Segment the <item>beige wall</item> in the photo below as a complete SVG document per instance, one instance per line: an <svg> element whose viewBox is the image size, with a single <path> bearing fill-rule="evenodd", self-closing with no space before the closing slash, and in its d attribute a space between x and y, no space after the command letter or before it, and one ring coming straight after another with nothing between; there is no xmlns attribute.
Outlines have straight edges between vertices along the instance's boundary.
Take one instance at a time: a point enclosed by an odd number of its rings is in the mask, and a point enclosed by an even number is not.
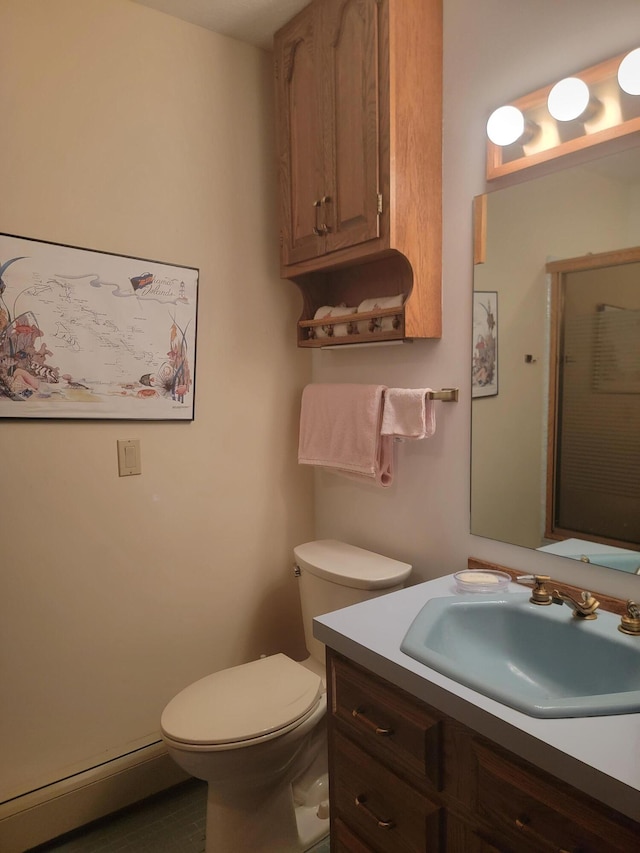
<svg viewBox="0 0 640 853"><path fill-rule="evenodd" d="M295 287L278 279L271 60L266 53L123 0L1 0L0 111L2 118L0 169L0 231L200 268L200 287L196 377L196 417L193 423L5 421L2 425L2 594L0 598L1 792L10 796L157 739L162 706L184 685L212 671L278 650L302 656L302 633L291 566L293 544L312 538L312 480L296 464L296 432L300 390L308 379L309 355L294 348L299 301ZM118 479L116 440L141 440L143 475Z"/></svg>
<svg viewBox="0 0 640 853"><path fill-rule="evenodd" d="M461 403L437 405L437 432L431 440L397 446L397 481L390 489L379 492L326 473L316 476L316 534L343 537L363 547L376 548L415 565L414 578L427 579L460 569L471 555L529 571L536 571L624 597L638 595L638 580L618 571L578 566L574 562L469 534L471 299L473 273L471 204L474 196L485 191L485 122L493 108L578 70L637 46L637 34L640 30L640 4L635 0L539 0L535 2L444 0L444 156L443 335L440 341L360 351L318 352L313 355L314 381L371 382L410 387L461 387Z"/></svg>

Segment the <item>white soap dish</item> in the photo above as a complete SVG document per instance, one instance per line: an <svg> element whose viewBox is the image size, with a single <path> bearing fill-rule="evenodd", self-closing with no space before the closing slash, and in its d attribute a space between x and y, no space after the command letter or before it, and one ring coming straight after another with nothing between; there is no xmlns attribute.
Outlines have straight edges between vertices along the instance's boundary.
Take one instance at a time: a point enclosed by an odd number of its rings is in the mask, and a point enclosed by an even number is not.
<svg viewBox="0 0 640 853"><path fill-rule="evenodd" d="M453 574L458 592L487 593L504 591L508 586L511 580L510 575L496 570L474 569L468 569Z"/></svg>

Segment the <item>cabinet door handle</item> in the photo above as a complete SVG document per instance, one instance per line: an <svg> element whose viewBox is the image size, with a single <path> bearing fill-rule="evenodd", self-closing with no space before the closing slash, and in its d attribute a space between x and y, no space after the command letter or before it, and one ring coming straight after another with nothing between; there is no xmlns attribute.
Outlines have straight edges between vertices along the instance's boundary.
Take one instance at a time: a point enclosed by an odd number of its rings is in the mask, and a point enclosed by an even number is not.
<svg viewBox="0 0 640 853"><path fill-rule="evenodd" d="M323 196L321 200L316 200L312 203L315 209L315 223L313 229L313 233L317 236L321 236L325 235L331 231L331 227L324 222L321 225L318 221L318 210L330 202L331 198L328 196Z"/></svg>
<svg viewBox="0 0 640 853"><path fill-rule="evenodd" d="M313 231L314 235L318 236L322 236L323 232L319 226L318 219L318 213L321 206L322 202L321 200L316 200L313 202L313 206L315 209L315 223L313 227Z"/></svg>
<svg viewBox="0 0 640 853"><path fill-rule="evenodd" d="M320 228L323 234L327 234L331 231L331 227L326 224L326 213L323 217L324 221ZM323 207L331 202L331 197L326 195L321 198L321 204Z"/></svg>
<svg viewBox="0 0 640 853"><path fill-rule="evenodd" d="M367 728L373 731L376 735L385 736L390 736L394 734L394 730L389 727L379 726L367 717L365 713L359 708L352 709L352 716L356 719L360 720Z"/></svg>
<svg viewBox="0 0 640 853"><path fill-rule="evenodd" d="M370 810L366 804L366 795L359 795L355 797L355 805L369 818L374 821L379 828L388 830L395 827L395 822L392 820L380 819L374 812Z"/></svg>

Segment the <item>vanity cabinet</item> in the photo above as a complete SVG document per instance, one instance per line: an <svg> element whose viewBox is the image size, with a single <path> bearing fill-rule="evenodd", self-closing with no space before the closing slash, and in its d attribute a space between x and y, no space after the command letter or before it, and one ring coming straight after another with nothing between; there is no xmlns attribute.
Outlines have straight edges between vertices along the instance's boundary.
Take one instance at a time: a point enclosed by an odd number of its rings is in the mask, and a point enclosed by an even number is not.
<svg viewBox="0 0 640 853"><path fill-rule="evenodd" d="M439 337L441 333L441 232L442 0L314 0L275 35L274 48L279 174L281 275L296 282L303 296L303 309L298 328L298 342L302 347L410 337ZM363 300L402 296L403 304L372 316L354 315ZM323 306L352 307L354 311L336 325L313 320L316 312Z"/></svg>
<svg viewBox="0 0 640 853"><path fill-rule="evenodd" d="M424 853L588 853L620 853L639 848L640 825L526 762L394 686L329 650L327 654L329 705L329 758L332 834L332 851L348 853L414 851Z"/></svg>

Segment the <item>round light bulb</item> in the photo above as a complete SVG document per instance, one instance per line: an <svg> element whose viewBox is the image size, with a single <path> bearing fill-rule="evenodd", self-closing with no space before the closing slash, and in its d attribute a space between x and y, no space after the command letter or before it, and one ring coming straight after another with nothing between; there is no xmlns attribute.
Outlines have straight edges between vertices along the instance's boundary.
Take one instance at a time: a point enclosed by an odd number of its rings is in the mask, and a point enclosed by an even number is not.
<svg viewBox="0 0 640 853"><path fill-rule="evenodd" d="M551 90L548 97L548 108L552 117L559 121L569 121L579 118L586 110L590 102L590 93L587 84L581 79L574 77L569 77L558 82Z"/></svg>
<svg viewBox="0 0 640 853"><path fill-rule="evenodd" d="M626 55L619 66L618 75L618 81L622 90L628 94L633 95L640 95L640 47Z"/></svg>
<svg viewBox="0 0 640 853"><path fill-rule="evenodd" d="M521 111L516 107L507 105L499 108L494 111L489 118L487 124L487 134L490 140L495 144L499 146L504 146L509 145L517 141L523 135L525 127L524 117Z"/></svg>

